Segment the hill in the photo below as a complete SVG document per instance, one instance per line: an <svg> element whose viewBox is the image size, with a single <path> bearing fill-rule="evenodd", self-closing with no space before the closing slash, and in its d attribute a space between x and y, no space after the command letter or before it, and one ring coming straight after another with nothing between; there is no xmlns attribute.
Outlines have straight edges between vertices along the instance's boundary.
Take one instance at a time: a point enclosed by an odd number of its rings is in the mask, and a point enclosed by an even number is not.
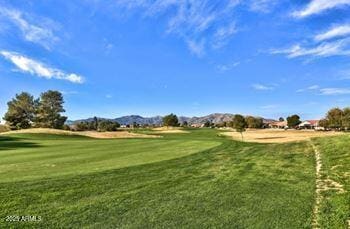
<svg viewBox="0 0 350 229"><path fill-rule="evenodd" d="M179 116L179 122L182 123L186 121L190 124L203 124L208 121L213 123L216 124L231 121L234 115L235 114L223 113L215 113L204 116L198 117L193 117ZM128 116L123 116L118 118L112 119L108 119L100 117L97 119L102 120L106 120L115 121L121 124L122 125L130 125L134 123L135 123L143 125L147 124L150 125L161 125L162 123L162 116L147 117L143 117L139 115L132 115ZM89 118L87 119L78 120L72 121L67 121L68 125L81 122L84 121L93 121L93 118ZM264 121L274 121L271 119L264 119Z"/></svg>

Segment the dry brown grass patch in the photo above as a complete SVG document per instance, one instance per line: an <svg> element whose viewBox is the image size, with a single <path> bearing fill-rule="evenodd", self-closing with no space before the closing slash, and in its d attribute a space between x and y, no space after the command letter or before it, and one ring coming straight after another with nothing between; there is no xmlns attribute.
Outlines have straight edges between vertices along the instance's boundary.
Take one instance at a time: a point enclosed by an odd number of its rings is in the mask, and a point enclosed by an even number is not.
<svg viewBox="0 0 350 229"><path fill-rule="evenodd" d="M243 133L244 141L250 142L269 143L280 143L300 141L305 141L317 137L323 137L340 135L344 133L330 131L326 132L322 131L306 130L290 130L268 129L263 129L261 130L248 130ZM240 133L233 131L225 132L221 135L229 136L237 140L241 140L241 136Z"/></svg>
<svg viewBox="0 0 350 229"><path fill-rule="evenodd" d="M78 135L90 137L95 138L105 138L103 139L110 138L157 138L162 136L152 135L141 134L135 133L131 133L127 131L104 132L90 131L80 131L82 132L76 131L77 132L70 131L53 129L45 128L30 128L32 129L27 129L11 131L6 133L2 133L2 134L15 133L40 133L49 134L70 135Z"/></svg>
<svg viewBox="0 0 350 229"><path fill-rule="evenodd" d="M157 133L191 133L188 131L182 129L184 128L180 127L160 127L156 128L151 129Z"/></svg>

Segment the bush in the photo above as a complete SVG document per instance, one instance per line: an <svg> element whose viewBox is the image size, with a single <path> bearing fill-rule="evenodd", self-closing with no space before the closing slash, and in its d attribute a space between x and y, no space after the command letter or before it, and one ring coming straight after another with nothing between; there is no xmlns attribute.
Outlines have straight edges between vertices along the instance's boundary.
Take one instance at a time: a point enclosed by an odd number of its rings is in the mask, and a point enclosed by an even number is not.
<svg viewBox="0 0 350 229"><path fill-rule="evenodd" d="M10 130L10 128L8 126L4 125L0 125L0 132L6 132Z"/></svg>
<svg viewBox="0 0 350 229"><path fill-rule="evenodd" d="M70 126L65 124L66 125L63 125L62 129L65 130L70 131L71 130Z"/></svg>
<svg viewBox="0 0 350 229"><path fill-rule="evenodd" d="M104 121L100 121L98 125L98 131L104 132L105 131L116 131L120 126L120 124L119 123L105 120Z"/></svg>

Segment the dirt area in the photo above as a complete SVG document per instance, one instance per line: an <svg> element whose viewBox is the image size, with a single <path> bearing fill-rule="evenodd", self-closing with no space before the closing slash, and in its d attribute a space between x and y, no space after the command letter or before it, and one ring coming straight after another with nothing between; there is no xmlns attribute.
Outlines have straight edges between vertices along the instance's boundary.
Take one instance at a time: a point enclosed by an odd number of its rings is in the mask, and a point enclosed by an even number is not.
<svg viewBox="0 0 350 229"><path fill-rule="evenodd" d="M152 130L156 133L161 133L159 134L164 133L191 133L188 131L182 129L184 128L178 127L161 127L157 128L153 128Z"/></svg>
<svg viewBox="0 0 350 229"><path fill-rule="evenodd" d="M244 141L250 142L269 143L279 143L299 141L303 141L308 140L315 137L322 137L339 135L344 134L340 132L326 131L328 132L309 130L291 130L269 129L264 129L262 130L248 130L243 133ZM222 135L230 136L237 140L241 140L241 136L239 132L231 131L229 132L223 132Z"/></svg>
<svg viewBox="0 0 350 229"><path fill-rule="evenodd" d="M136 133L132 133L127 131L106 132L87 131L83 131L85 132L76 132L81 135L90 137L95 138L158 138L162 136L154 135L149 135Z"/></svg>
<svg viewBox="0 0 350 229"><path fill-rule="evenodd" d="M105 138L103 139L112 138L157 138L162 136L152 135L141 134L135 133L131 133L127 131L106 132L88 131L80 131L82 132L74 131L76 132L70 131L53 129L45 128L34 128L30 129L26 129L7 132L2 133L0 134L17 133L45 133L49 134L70 135L79 135L86 136L94 138Z"/></svg>

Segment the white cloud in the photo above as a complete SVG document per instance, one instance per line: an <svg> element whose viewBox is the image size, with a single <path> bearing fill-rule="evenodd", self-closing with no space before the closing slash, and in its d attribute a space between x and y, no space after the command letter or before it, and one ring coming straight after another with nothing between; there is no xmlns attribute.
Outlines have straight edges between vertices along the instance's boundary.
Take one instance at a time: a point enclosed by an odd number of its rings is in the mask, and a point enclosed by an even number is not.
<svg viewBox="0 0 350 229"><path fill-rule="evenodd" d="M314 39L317 41L322 41L345 36L350 35L350 24L346 24L344 25L339 25L332 28L325 32L321 33L317 35L316 35Z"/></svg>
<svg viewBox="0 0 350 229"><path fill-rule="evenodd" d="M349 56L350 54L350 47L348 47L350 43L350 39L341 39L343 40L339 40L332 42L325 42L310 48L306 47L302 47L302 46L298 44L286 49L276 49L271 51L272 54L286 54L288 58L293 58L305 56L321 57L338 56Z"/></svg>
<svg viewBox="0 0 350 229"><path fill-rule="evenodd" d="M301 10L293 12L293 14L292 15L297 18L302 18L317 14L319 14L327 10L331 10L331 9L344 7L350 5L350 0L311 0L311 1L306 7Z"/></svg>
<svg viewBox="0 0 350 229"><path fill-rule="evenodd" d="M216 48L220 48L226 45L233 34L235 34L237 31L236 23L235 22L231 22L229 25L221 27L217 29L214 35L213 47Z"/></svg>
<svg viewBox="0 0 350 229"><path fill-rule="evenodd" d="M266 91L269 90L274 90L274 87L270 86L268 86L260 84L253 84L252 87L256 90Z"/></svg>
<svg viewBox="0 0 350 229"><path fill-rule="evenodd" d="M48 79L54 79L65 80L69 81L73 83L83 83L84 80L83 77L74 73L66 73L63 71L59 69L49 67L42 63L36 60L27 57L15 52L13 52L2 50L4 51L0 51L0 54L6 59L12 62L20 71Z"/></svg>
<svg viewBox="0 0 350 229"><path fill-rule="evenodd" d="M118 6L127 8L128 9L138 8L142 9L145 16L154 17L160 15L165 16L167 23L167 34L175 34L184 40L192 54L199 56L202 56L208 47L217 48L222 47L227 44L230 38L236 31L235 23L233 19L234 15L234 8L241 2L238 0L225 0L218 2L207 0L134 0L130 1L126 0L117 0L116 2Z"/></svg>
<svg viewBox="0 0 350 229"><path fill-rule="evenodd" d="M320 88L320 93L323 95L341 95L350 94L350 88L322 88L321 90Z"/></svg>
<svg viewBox="0 0 350 229"><path fill-rule="evenodd" d="M187 40L186 42L189 49L191 53L195 54L196 56L200 57L204 55L205 50L204 45L205 47L205 42L203 38L201 41L197 42L193 40Z"/></svg>
<svg viewBox="0 0 350 229"><path fill-rule="evenodd" d="M225 72L230 70L238 66L239 64L240 66L240 62L238 61L236 62L235 62L228 64L217 65L216 67L218 71L219 70L221 72Z"/></svg>
<svg viewBox="0 0 350 229"><path fill-rule="evenodd" d="M271 11L277 4L281 0L251 0L249 6L250 10L258 12L267 13Z"/></svg>
<svg viewBox="0 0 350 229"><path fill-rule="evenodd" d="M302 92L310 90L310 91L319 89L321 87L318 85L313 85L311 86L310 86L306 88L297 90L297 92Z"/></svg>
<svg viewBox="0 0 350 229"><path fill-rule="evenodd" d="M57 26L55 23L48 19L41 18L40 21L29 15L25 14L18 10L6 8L0 6L0 17L10 22L21 31L24 39L31 42L38 44L49 50L51 46L59 40L59 38L55 36L54 31ZM34 21L36 22L29 22Z"/></svg>

